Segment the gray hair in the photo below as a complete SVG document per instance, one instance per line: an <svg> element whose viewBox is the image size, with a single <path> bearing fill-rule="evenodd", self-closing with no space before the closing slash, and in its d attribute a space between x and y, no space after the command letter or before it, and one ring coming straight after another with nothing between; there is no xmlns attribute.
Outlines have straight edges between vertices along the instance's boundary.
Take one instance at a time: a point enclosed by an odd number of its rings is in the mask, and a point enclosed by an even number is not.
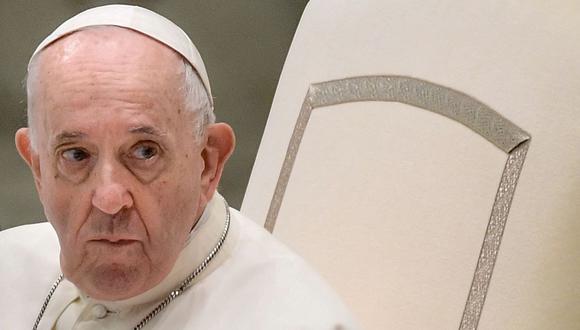
<svg viewBox="0 0 580 330"><path fill-rule="evenodd" d="M198 74L187 60L183 59L184 67L184 89L185 87L184 95L186 110L197 113L194 125L196 134L198 138L202 137L205 131L205 128L210 124L215 123L215 115L209 99L211 97L205 88Z"/></svg>
<svg viewBox="0 0 580 330"><path fill-rule="evenodd" d="M206 127L215 122L215 115L210 100L210 96L204 86L199 75L188 61L182 58L184 69L184 82L183 89L185 110L196 113L195 120L193 124L195 137L199 140L203 137ZM35 119L32 98L33 93L32 82L37 78L36 71L37 69L38 55L32 61L29 66L28 74L25 78L27 97L27 119L29 130L29 135L32 149L36 151L37 143L34 123Z"/></svg>

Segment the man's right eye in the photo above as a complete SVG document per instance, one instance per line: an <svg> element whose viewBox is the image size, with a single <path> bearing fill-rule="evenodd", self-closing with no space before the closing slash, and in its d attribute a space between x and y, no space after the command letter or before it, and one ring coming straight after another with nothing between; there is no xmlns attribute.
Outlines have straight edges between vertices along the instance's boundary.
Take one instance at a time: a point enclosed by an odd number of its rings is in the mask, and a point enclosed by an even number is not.
<svg viewBox="0 0 580 330"><path fill-rule="evenodd" d="M74 148L75 149L70 149L66 150L62 153L62 157L66 160L72 162L80 162L88 158L90 155L88 152L82 149Z"/></svg>

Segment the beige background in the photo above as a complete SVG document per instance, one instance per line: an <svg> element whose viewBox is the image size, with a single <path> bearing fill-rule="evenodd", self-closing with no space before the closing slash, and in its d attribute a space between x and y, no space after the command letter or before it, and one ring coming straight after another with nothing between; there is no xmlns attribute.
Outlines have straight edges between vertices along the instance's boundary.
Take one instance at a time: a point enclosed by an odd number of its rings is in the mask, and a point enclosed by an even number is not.
<svg viewBox="0 0 580 330"><path fill-rule="evenodd" d="M62 21L85 9L99 5L114 3L137 4L156 11L174 21L188 33L199 49L205 61L212 85L218 120L230 123L236 132L238 143L237 149L226 169L220 189L234 207L239 208L260 140L279 75L295 29L307 0L228 1L224 0L202 1L181 0L107 1L60 0L40 1L25 0L9 1L1 0L0 5L0 62L2 66L0 70L0 152L0 230L20 224L43 221L44 217L28 171L16 152L13 142L14 131L25 123L25 95L22 82L25 75L27 62L37 44Z"/></svg>

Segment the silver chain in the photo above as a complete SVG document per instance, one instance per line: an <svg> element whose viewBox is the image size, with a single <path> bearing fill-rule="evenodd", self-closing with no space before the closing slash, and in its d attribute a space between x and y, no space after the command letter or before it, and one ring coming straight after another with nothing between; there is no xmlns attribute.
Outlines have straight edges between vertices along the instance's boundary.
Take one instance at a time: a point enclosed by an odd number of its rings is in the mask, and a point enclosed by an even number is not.
<svg viewBox="0 0 580 330"><path fill-rule="evenodd" d="M48 305L51 298L59 284L62 282L63 278L63 274L60 274L59 276L52 286L43 304L33 327L33 330L36 330Z"/></svg>
<svg viewBox="0 0 580 330"><path fill-rule="evenodd" d="M212 250L195 270L191 273L160 303L137 324L132 330L138 330L142 329L157 315L162 311L175 299L190 287L192 281L204 270L219 251L223 245L228 233L230 225L230 213L228 205L224 198L226 213L225 227L217 243ZM36 330L55 291L63 279L63 274L60 274L58 278L52 286L43 304L32 329Z"/></svg>

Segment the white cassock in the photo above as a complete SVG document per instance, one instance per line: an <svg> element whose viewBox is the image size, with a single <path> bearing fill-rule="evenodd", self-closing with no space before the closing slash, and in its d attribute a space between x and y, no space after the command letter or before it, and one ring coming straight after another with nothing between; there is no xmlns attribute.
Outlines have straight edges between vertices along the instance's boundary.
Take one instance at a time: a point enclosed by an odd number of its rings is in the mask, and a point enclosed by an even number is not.
<svg viewBox="0 0 580 330"><path fill-rule="evenodd" d="M334 292L324 282L302 259L276 240L265 230L230 207L231 224L223 246L209 265L183 294L177 298L147 324L145 329L354 329L356 325L350 314ZM225 226L226 208L223 198L216 193L196 225L170 273L159 285L140 295L123 301L97 301L85 295L66 279L56 288L37 329L132 329L199 265L219 241ZM0 232L0 312L0 329L31 329L51 287L60 274L58 239L51 225L46 223L18 227Z"/></svg>

